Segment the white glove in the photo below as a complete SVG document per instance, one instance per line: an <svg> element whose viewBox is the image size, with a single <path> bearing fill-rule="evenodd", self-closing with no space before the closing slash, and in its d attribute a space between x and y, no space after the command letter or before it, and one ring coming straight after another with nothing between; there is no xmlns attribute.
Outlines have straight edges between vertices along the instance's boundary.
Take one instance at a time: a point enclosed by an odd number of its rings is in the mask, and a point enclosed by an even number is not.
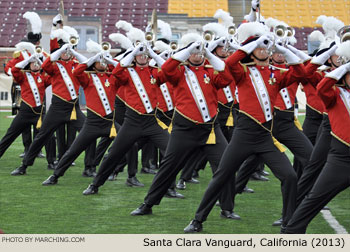
<svg viewBox="0 0 350 252"><path fill-rule="evenodd" d="M83 62L82 63L87 65L87 67L93 66L92 65L96 62L100 62L102 58L102 53L99 53L91 57Z"/></svg>
<svg viewBox="0 0 350 252"><path fill-rule="evenodd" d="M148 55L157 63L158 67L161 67L165 61L161 56L156 54L150 46L148 44L147 49Z"/></svg>
<svg viewBox="0 0 350 252"><path fill-rule="evenodd" d="M140 55L145 53L146 49L146 48L145 44L141 43L140 42L132 51L132 52L127 55L122 59L121 58L120 63L122 67L126 67L130 66L133 61L135 57L135 56Z"/></svg>
<svg viewBox="0 0 350 252"><path fill-rule="evenodd" d="M226 38L224 37L223 37L219 38L220 39L210 41L207 45L206 43L206 49L207 47L210 52L212 52L216 47L221 46L225 46L226 40Z"/></svg>
<svg viewBox="0 0 350 252"><path fill-rule="evenodd" d="M237 50L241 47L240 46L233 38L231 38L228 43L229 43L229 45L230 49Z"/></svg>
<svg viewBox="0 0 350 252"><path fill-rule="evenodd" d="M331 47L331 48L319 55L314 57L313 58L311 62L312 63L320 65L323 65L331 56L335 54L335 52L338 47L339 46L335 45Z"/></svg>
<svg viewBox="0 0 350 252"><path fill-rule="evenodd" d="M202 43L198 41L193 43L188 47L179 51L172 56L174 59L182 62L186 61L190 56L191 54L196 52L200 52L200 48L202 44Z"/></svg>
<svg viewBox="0 0 350 252"><path fill-rule="evenodd" d="M273 43L270 38L269 36L264 35L260 37L260 38L245 45L240 47L239 49L247 53L248 54L252 53L255 49L260 47L265 48L270 48Z"/></svg>
<svg viewBox="0 0 350 252"><path fill-rule="evenodd" d="M260 0L252 0L251 2L252 8L255 12L256 10L259 6L260 4Z"/></svg>
<svg viewBox="0 0 350 252"><path fill-rule="evenodd" d="M60 58L61 54L67 51L69 47L69 45L68 44L64 44L61 48L57 50L53 53L50 56L51 61L56 61Z"/></svg>
<svg viewBox="0 0 350 252"><path fill-rule="evenodd" d="M34 53L33 55L32 55L28 58L22 61L17 63L15 66L17 68L22 69L24 68L30 63L37 61L37 59Z"/></svg>
<svg viewBox="0 0 350 252"><path fill-rule="evenodd" d="M63 22L62 21L63 19L61 15L62 14L60 14L56 15L53 19L53 26L56 26L59 21Z"/></svg>
<svg viewBox="0 0 350 252"><path fill-rule="evenodd" d="M72 54L79 62L80 63L81 63L87 60L87 58L73 49L72 47L69 47L69 49Z"/></svg>
<svg viewBox="0 0 350 252"><path fill-rule="evenodd" d="M220 71L224 71L225 67L225 65L224 61L220 59L213 54L209 50L208 48L205 48L205 56L208 60L211 65L212 65L215 70Z"/></svg>
<svg viewBox="0 0 350 252"><path fill-rule="evenodd" d="M328 73L324 76L335 79L338 81L348 72L350 72L350 61L349 63L342 65L337 68L329 73Z"/></svg>
<svg viewBox="0 0 350 252"><path fill-rule="evenodd" d="M115 68L118 64L118 62L114 60L110 57L106 56L108 55L103 55L103 59L109 64L113 65Z"/></svg>
<svg viewBox="0 0 350 252"><path fill-rule="evenodd" d="M288 64L296 64L300 63L300 61L299 57L295 55L295 54L285 47L281 46L282 45L275 44L275 51L284 55L285 59L286 60Z"/></svg>
<svg viewBox="0 0 350 252"><path fill-rule="evenodd" d="M299 50L291 45L288 44L286 45L288 49L294 53L294 54L300 58L302 62L304 62L311 59L311 57L305 53L303 51Z"/></svg>

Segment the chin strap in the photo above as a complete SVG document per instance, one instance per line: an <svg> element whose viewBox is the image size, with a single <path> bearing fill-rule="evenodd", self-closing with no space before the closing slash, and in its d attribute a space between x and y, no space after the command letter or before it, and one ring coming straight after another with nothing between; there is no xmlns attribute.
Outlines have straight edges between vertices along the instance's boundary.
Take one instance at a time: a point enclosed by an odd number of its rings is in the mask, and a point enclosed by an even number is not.
<svg viewBox="0 0 350 252"><path fill-rule="evenodd" d="M196 67L200 66L204 63L204 59L200 64L196 64L192 63L189 59L188 61L190 64L191 65Z"/></svg>
<svg viewBox="0 0 350 252"><path fill-rule="evenodd" d="M254 53L252 53L252 56L257 60L262 62L266 61L269 57L264 58L266 59L261 59L254 55Z"/></svg>

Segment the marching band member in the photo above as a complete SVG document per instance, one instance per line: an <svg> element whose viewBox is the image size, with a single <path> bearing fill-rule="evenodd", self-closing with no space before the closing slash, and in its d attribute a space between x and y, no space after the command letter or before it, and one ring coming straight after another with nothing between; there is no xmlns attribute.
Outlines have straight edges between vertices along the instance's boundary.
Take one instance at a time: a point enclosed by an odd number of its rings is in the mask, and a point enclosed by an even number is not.
<svg viewBox="0 0 350 252"><path fill-rule="evenodd" d="M92 144L96 144L96 139L99 137L107 137L114 138L116 133L116 127L114 123L114 109L112 105L114 102L117 86L115 78L108 72L108 64L117 65L117 62L109 58L106 53L99 44L90 40L87 43L87 50L96 54L84 62L78 65L74 70L73 74L83 88L87 103L87 118L84 123L84 126L71 146L65 153L58 163L53 175L52 175L41 184L46 185L53 185L57 183L59 177L63 176L66 171L74 160L86 149Z"/></svg>
<svg viewBox="0 0 350 252"><path fill-rule="evenodd" d="M317 86L317 91L323 102L327 110L331 126L331 148L328 154L326 163L313 186L311 190L299 205L285 229L281 229L281 233L305 233L308 225L311 221L327 203L342 191L350 186L349 180L350 172L349 168L350 156L350 136L348 128L350 124L350 63L347 63L328 73ZM337 54L346 57L349 62L350 57L350 40L339 46Z"/></svg>
<svg viewBox="0 0 350 252"><path fill-rule="evenodd" d="M128 54L124 57L113 71L113 75L117 78L120 85L124 85L125 95L125 101L127 107L123 124L118 134L111 147L109 154L103 161L93 182L83 193L85 195L96 194L99 187L103 185L116 166L134 143L141 138L150 138L153 143L163 151L165 151L169 136L168 132L163 130L158 124L155 115L155 110L157 101L156 96L155 84L159 81L157 76L152 75L148 63L148 54L157 61L163 61L159 56L155 54L153 50L141 42ZM132 32L139 38L139 41L143 41L145 36L141 30L134 28Z"/></svg>
<svg viewBox="0 0 350 252"><path fill-rule="evenodd" d="M31 56L17 63L11 70L12 75L17 83L21 86L21 98L22 100L19 112L12 122L7 132L0 142L0 158L20 134L27 128L32 126L40 128L43 110L43 100L46 87L50 85L50 78L46 73L42 73L41 68L42 63L37 54L33 53ZM53 166L53 159L52 164Z"/></svg>
<svg viewBox="0 0 350 252"><path fill-rule="evenodd" d="M202 229L202 222L204 222L215 203L219 194L222 190L222 185L228 182L232 176L237 171L244 160L253 154L259 155L270 168L276 176L281 181L283 201L283 219L285 225L292 215L295 208L297 177L286 155L275 145L275 141L271 133L272 129L272 111L278 91L303 76L304 72L303 66L299 62L299 58L287 49L277 44L275 46L278 51L284 54L287 62L291 67L289 71L281 71L269 66L269 60L267 48L271 43L270 39L265 35L268 32L263 24L255 22L241 24L238 30L238 40L244 45L226 60L226 64L236 82L238 89L240 100L240 111L232 138L223 155L218 168L209 184L207 189L196 213L195 218L184 230L186 232L200 232ZM250 64L244 64L244 63L254 61Z"/></svg>
<svg viewBox="0 0 350 252"><path fill-rule="evenodd" d="M22 165L14 170L11 175L25 175L27 167L33 165L35 159L41 148L49 139L57 128L67 122L71 121L74 126L80 131L85 119L85 115L81 111L79 106L78 97L79 84L72 73L73 69L78 66L78 62L72 60L73 55L82 62L86 60L86 58L74 50L67 43L70 37L69 33L62 29L58 29L53 36L56 36L57 43L55 44L58 46L57 50L48 57L44 62L42 66L43 70L51 77L53 97L51 106L44 119L41 129L31 145L27 153L23 159ZM72 30L73 28L68 28L68 30ZM59 42L61 46L59 49Z"/></svg>

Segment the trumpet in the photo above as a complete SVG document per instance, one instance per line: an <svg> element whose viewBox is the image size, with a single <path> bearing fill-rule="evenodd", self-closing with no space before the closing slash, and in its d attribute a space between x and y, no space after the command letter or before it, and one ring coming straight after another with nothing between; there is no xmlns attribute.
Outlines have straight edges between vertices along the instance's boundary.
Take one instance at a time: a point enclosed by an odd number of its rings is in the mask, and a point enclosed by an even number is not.
<svg viewBox="0 0 350 252"><path fill-rule="evenodd" d="M178 43L176 41L172 41L170 44L170 47L172 51L176 51L178 48Z"/></svg>
<svg viewBox="0 0 350 252"><path fill-rule="evenodd" d="M295 29L292 27L289 26L285 29L287 29L287 37L293 37L295 34Z"/></svg>
<svg viewBox="0 0 350 252"><path fill-rule="evenodd" d="M236 33L237 29L236 29L235 25L230 26L228 28L228 32L229 36L234 36Z"/></svg>
<svg viewBox="0 0 350 252"><path fill-rule="evenodd" d="M207 42L209 42L213 40L215 36L214 32L210 31L204 31L203 35L203 39Z"/></svg>
<svg viewBox="0 0 350 252"><path fill-rule="evenodd" d="M106 52L110 51L111 48L111 44L108 42L105 41L101 43L102 50Z"/></svg>
<svg viewBox="0 0 350 252"><path fill-rule="evenodd" d="M69 39L69 44L72 46L76 46L78 44L79 40L79 38L75 36L71 36Z"/></svg>
<svg viewBox="0 0 350 252"><path fill-rule="evenodd" d="M282 39L286 37L288 33L287 29L288 28L282 25L278 25L274 27L273 32L276 37Z"/></svg>
<svg viewBox="0 0 350 252"><path fill-rule="evenodd" d="M346 41L350 40L350 25L349 25L342 27L337 33L337 37L339 38L339 42L342 43Z"/></svg>
<svg viewBox="0 0 350 252"><path fill-rule="evenodd" d="M36 45L35 48L35 53L37 54L41 54L43 50L41 46L40 45Z"/></svg>

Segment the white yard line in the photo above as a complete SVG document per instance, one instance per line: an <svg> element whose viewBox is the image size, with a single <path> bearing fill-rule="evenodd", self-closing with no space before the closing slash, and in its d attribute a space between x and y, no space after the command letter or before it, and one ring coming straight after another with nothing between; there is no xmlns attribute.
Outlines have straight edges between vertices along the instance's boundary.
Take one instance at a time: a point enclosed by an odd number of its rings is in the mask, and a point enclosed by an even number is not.
<svg viewBox="0 0 350 252"><path fill-rule="evenodd" d="M338 234L348 234L347 230L341 225L331 213L331 211L327 210L321 210L323 217L328 223L335 231Z"/></svg>

